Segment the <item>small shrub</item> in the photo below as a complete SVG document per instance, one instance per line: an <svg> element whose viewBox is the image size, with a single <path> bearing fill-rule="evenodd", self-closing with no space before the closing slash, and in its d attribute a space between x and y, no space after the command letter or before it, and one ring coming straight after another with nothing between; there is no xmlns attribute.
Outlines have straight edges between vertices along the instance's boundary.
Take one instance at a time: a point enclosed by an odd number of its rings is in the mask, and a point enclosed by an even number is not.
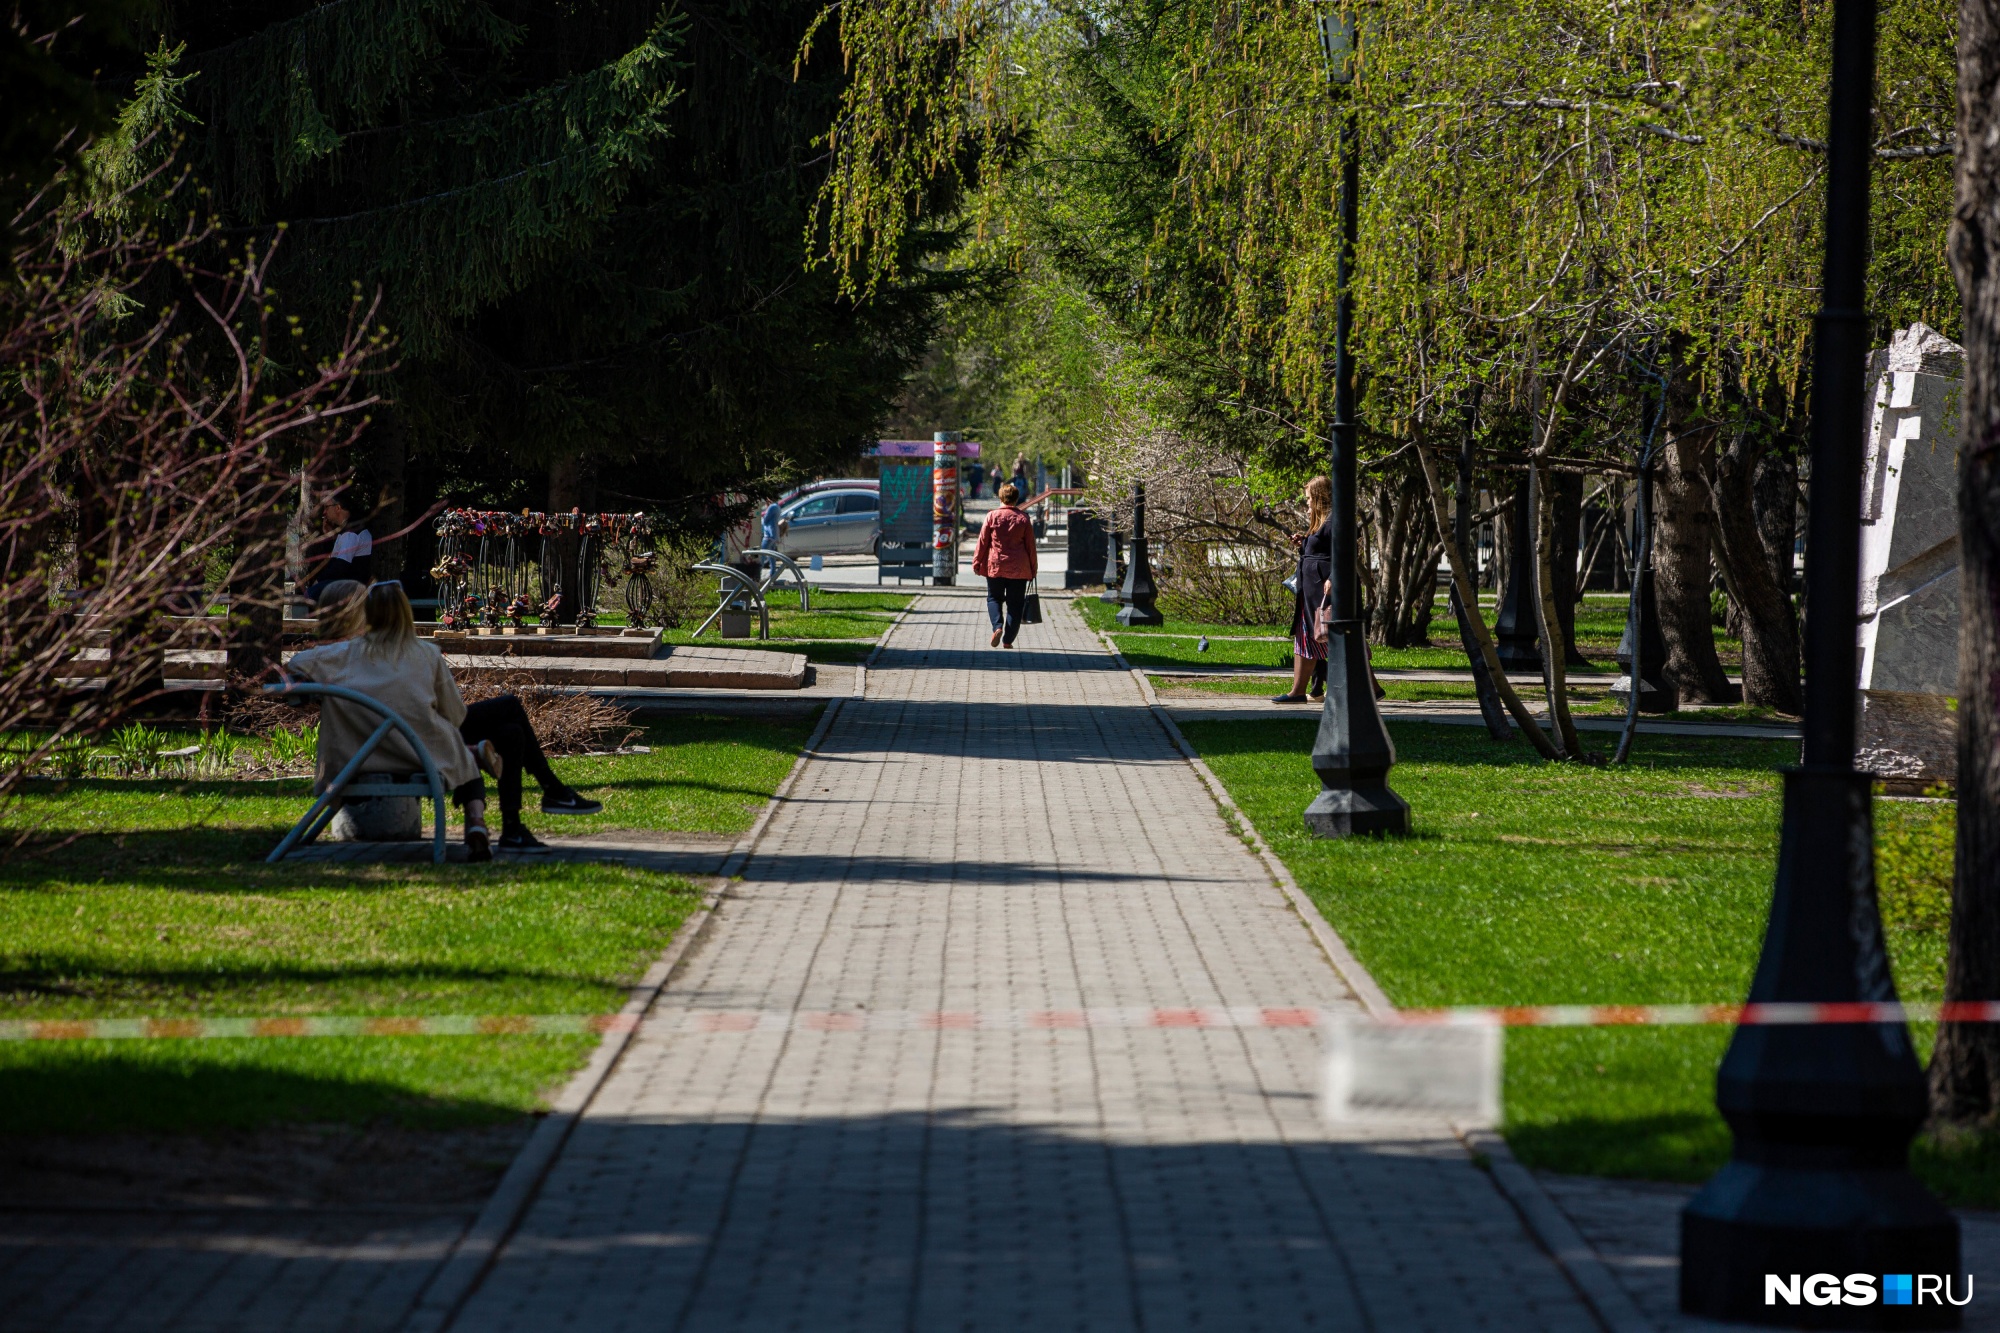
<svg viewBox="0 0 2000 1333"><path fill-rule="evenodd" d="M710 557L710 543L693 536L663 538L656 547L661 565L645 577L652 583L652 604L646 613L646 624L657 624L662 628L685 628L700 623L716 603L716 576L694 571L694 562ZM621 597L618 606L625 606Z"/></svg>
<svg viewBox="0 0 2000 1333"><path fill-rule="evenodd" d="M201 751L197 758L196 771L204 775L221 777L230 774L236 767L240 745L237 737L225 728L216 728L204 738Z"/></svg>
<svg viewBox="0 0 2000 1333"><path fill-rule="evenodd" d="M316 722L295 732L280 726L270 733L268 741L272 762L279 770L290 771L310 766L316 753L319 727Z"/></svg>
<svg viewBox="0 0 2000 1333"><path fill-rule="evenodd" d="M1156 569L1161 611L1176 618L1214 624L1265 625L1290 621L1294 596L1283 583L1294 571L1296 559L1291 553L1263 547L1231 547L1193 542L1175 545L1170 569Z"/></svg>
<svg viewBox="0 0 2000 1333"><path fill-rule="evenodd" d="M104 762L87 737L72 735L58 742L48 755L47 766L60 780L74 781L90 776L101 769Z"/></svg>
<svg viewBox="0 0 2000 1333"><path fill-rule="evenodd" d="M1949 804L1883 803L1877 805L1876 874L1881 911L1886 926L1918 930L1942 930L1949 926L1955 851L1956 805Z"/></svg>
<svg viewBox="0 0 2000 1333"><path fill-rule="evenodd" d="M142 723L133 722L119 729L110 737L110 748L119 772L128 775L149 775L160 767L160 753L165 748L164 737L157 731Z"/></svg>

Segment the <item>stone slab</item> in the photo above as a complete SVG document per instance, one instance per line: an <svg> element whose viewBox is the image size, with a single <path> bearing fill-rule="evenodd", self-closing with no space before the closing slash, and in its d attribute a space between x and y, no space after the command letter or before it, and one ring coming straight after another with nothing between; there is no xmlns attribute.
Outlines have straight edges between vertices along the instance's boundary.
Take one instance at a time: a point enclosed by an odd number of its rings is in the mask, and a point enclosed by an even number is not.
<svg viewBox="0 0 2000 1333"><path fill-rule="evenodd" d="M1962 349L1920 324L1896 332L1889 347L1874 354L1874 400L1865 453L1861 531L1860 611L1861 688L1873 690L1946 694L1955 693L1958 625L1958 527L1956 469L1962 431Z"/></svg>
<svg viewBox="0 0 2000 1333"><path fill-rule="evenodd" d="M669 657L642 660L622 658L509 656L494 654L446 654L447 663L459 678L477 675L525 676L540 684L596 688L616 688L797 690L804 687L808 664L804 654L717 647L677 646Z"/></svg>
<svg viewBox="0 0 2000 1333"><path fill-rule="evenodd" d="M501 634L487 635L435 632L427 636L448 656L467 655L539 658L649 659L664 656L674 650L661 644L659 630L650 630L640 636L622 633L581 636L573 635L545 636L531 633L515 635Z"/></svg>

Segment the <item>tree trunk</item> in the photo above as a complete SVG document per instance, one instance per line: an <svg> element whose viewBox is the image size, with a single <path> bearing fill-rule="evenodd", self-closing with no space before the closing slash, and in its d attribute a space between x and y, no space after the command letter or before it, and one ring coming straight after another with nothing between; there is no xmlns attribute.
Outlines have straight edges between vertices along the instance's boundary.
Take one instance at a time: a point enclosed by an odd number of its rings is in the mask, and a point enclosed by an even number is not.
<svg viewBox="0 0 2000 1333"><path fill-rule="evenodd" d="M1960 7L1957 203L1949 250L1963 300L1966 380L1964 431L1958 470L1961 554L1956 865L1945 986L1945 1000L2000 999L2000 211L2000 12L1979 0L1962 0ZM1931 1068L1933 1112L1943 1120L1992 1122L2000 1108L2000 1024L1945 1024L1940 1027Z"/></svg>
<svg viewBox="0 0 2000 1333"><path fill-rule="evenodd" d="M1487 673L1506 708L1541 755L1552 760L1564 757L1540 726L1502 670L1494 643L1479 611L1477 597L1468 561L1463 560L1453 545L1445 548L1460 606L1465 612L1467 625L1487 666ZM1428 453L1419 448L1418 457L1435 520L1442 531L1446 521L1443 491L1433 462Z"/></svg>
<svg viewBox="0 0 2000 1333"><path fill-rule="evenodd" d="M1542 655L1536 608L1536 577L1533 551L1536 521L1532 507L1533 488L1527 470L1510 475L1516 489L1504 511L1506 536L1504 576L1496 601L1494 634L1501 661L1508 670L1518 672L1540 669Z"/></svg>
<svg viewBox="0 0 2000 1333"><path fill-rule="evenodd" d="M1681 702L1735 702L1736 695L1716 655L1710 607L1711 557L1714 520L1707 477L1715 432L1712 427L1696 427L1671 439L1657 471L1654 568L1661 627L1669 651L1663 673L1676 688Z"/></svg>
<svg viewBox="0 0 2000 1333"><path fill-rule="evenodd" d="M1587 668L1590 664L1577 648L1575 626L1579 587L1579 564L1582 551L1581 528L1585 479L1582 473L1545 471L1543 475L1549 490L1554 522L1551 555L1557 614L1567 665Z"/></svg>
<svg viewBox="0 0 2000 1333"><path fill-rule="evenodd" d="M1372 544L1377 561L1369 580L1368 632L1373 640L1392 647L1428 646L1430 615L1436 592L1435 565L1441 549L1433 536L1429 507L1411 486L1387 481L1377 489L1370 517Z"/></svg>
<svg viewBox="0 0 2000 1333"><path fill-rule="evenodd" d="M1717 554L1742 623L1743 656L1743 696L1746 701L1795 714L1801 713L1800 644L1790 598L1774 579L1771 560L1755 515L1754 494L1758 467L1769 446L1766 437L1756 429L1738 429L1714 458L1712 493Z"/></svg>
<svg viewBox="0 0 2000 1333"><path fill-rule="evenodd" d="M1796 453L1787 441L1784 446L1767 450L1757 467L1753 485L1753 506L1759 537L1764 547L1775 586L1782 592L1796 632L1797 617L1793 600L1795 556L1798 527L1798 470Z"/></svg>
<svg viewBox="0 0 2000 1333"><path fill-rule="evenodd" d="M1536 574L1534 608L1543 644L1547 644L1561 634L1555 561L1559 544L1556 531L1558 509L1546 466L1531 463L1528 474L1531 498L1530 511L1534 519L1533 567ZM1553 731L1565 758L1575 760L1583 757L1578 734L1571 718L1567 697L1565 653L1549 651L1542 654L1542 672Z"/></svg>

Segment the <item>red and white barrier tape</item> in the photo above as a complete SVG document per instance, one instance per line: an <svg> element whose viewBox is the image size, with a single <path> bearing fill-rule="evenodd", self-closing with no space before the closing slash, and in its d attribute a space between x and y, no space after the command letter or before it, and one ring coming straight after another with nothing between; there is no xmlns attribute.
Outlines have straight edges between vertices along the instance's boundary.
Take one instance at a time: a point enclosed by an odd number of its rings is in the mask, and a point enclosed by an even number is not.
<svg viewBox="0 0 2000 1333"><path fill-rule="evenodd" d="M1051 1010L874 1011L688 1010L638 1017L626 1015L345 1016L0 1020L0 1041L499 1035L596 1035L640 1029L644 1034L905 1031L1046 1031L1092 1029L1220 1029L1313 1027L1325 1016L1316 1007L1134 1007ZM1387 1022L1408 1026L1499 1027L1578 1027L1713 1025L1796 1025L1942 1021L2000 1023L2000 1002L1956 1002L1948 1004L1912 1003L1473 1007L1401 1010Z"/></svg>
<svg viewBox="0 0 2000 1333"><path fill-rule="evenodd" d="M418 1036L433 1035L560 1035L599 1034L632 1028L639 1020L625 1014L602 1015L348 1016L0 1020L0 1041Z"/></svg>
<svg viewBox="0 0 2000 1333"><path fill-rule="evenodd" d="M1442 1026L1565 1027L1710 1025L1806 1025L1941 1021L1964 1022L2000 1022L2000 1002L1902 1003L1860 1002L1852 1003L1762 1003L1727 1005L1566 1005L1398 1010L1391 1022L1402 1025Z"/></svg>

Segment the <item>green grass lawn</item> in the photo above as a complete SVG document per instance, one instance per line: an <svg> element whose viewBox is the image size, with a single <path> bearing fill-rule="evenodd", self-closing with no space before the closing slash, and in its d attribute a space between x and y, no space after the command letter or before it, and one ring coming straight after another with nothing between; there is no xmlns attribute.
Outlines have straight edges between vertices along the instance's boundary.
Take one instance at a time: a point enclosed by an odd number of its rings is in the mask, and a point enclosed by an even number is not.
<svg viewBox="0 0 2000 1333"><path fill-rule="evenodd" d="M1252 637L1287 638L1289 624L1247 625L1189 621L1167 616L1161 626L1127 628L1117 623L1118 606L1101 602L1096 595L1085 595L1084 590L1079 590L1072 603L1087 625L1096 630L1142 636L1205 635L1212 637Z"/></svg>
<svg viewBox="0 0 2000 1333"><path fill-rule="evenodd" d="M1156 689L1230 695L1269 695L1289 684L1289 678L1276 676L1199 678L1152 675L1151 679ZM1476 691L1472 682L1409 680L1386 677L1379 680L1388 699L1411 702L1442 700L1458 701L1476 699ZM1572 703L1579 715L1589 711L1606 697L1602 683L1570 690ZM1540 696L1538 691L1528 697L1531 704Z"/></svg>
<svg viewBox="0 0 2000 1333"><path fill-rule="evenodd" d="M762 649L804 653L812 663L851 664L864 661L898 613L908 607L913 595L892 593L847 593L815 590L811 612L799 611L795 592L776 592L770 612L770 640L723 639L713 625L698 640L691 636L700 619L682 628L661 631L663 643Z"/></svg>
<svg viewBox="0 0 2000 1333"><path fill-rule="evenodd" d="M1292 648L1288 641L1211 640L1208 652L1198 652L1198 640L1121 633L1112 636L1112 641L1130 665L1146 669L1191 666L1215 668L1289 669Z"/></svg>
<svg viewBox="0 0 2000 1333"><path fill-rule="evenodd" d="M1761 939L1775 857L1779 768L1796 760L1795 742L1647 736L1634 766L1613 770L1538 763L1525 745L1498 745L1477 729L1393 723L1399 758L1391 783L1414 808L1414 836L1401 840L1319 841L1306 834L1299 816L1318 788L1305 754L1309 734L1290 721L1184 722L1183 730L1305 890L1398 1006L1741 1001ZM1728 1132L1712 1108L1713 1074L1729 1035L1725 1028L1516 1030L1508 1033L1504 1133L1524 1162L1552 1170L1682 1180L1702 1179L1728 1155ZM1895 973L1905 999L1939 998L1945 943L1939 865L1948 884L1951 806L1882 803L1883 893ZM1917 1159L1929 1182L1960 1200L2000 1201L2000 1167L1989 1144L1949 1150L1926 1140Z"/></svg>
<svg viewBox="0 0 2000 1333"><path fill-rule="evenodd" d="M1110 637L1131 665L1146 669L1172 669L1178 667L1288 669L1292 652L1290 641L1210 639L1208 651L1199 651L1199 640L1120 631ZM1450 639L1441 631L1433 636L1437 646L1408 648L1371 647L1370 658L1377 669L1432 669L1470 671L1470 661L1458 646L1452 629ZM1617 670L1608 657L1594 661L1592 669L1572 668L1573 675L1610 674Z"/></svg>
<svg viewBox="0 0 2000 1333"><path fill-rule="evenodd" d="M1144 668L1188 666L1269 668L1289 659L1288 643L1228 643L1226 639L1260 636L1285 638L1288 624L1243 626L1184 621L1170 616L1158 627L1129 628L1116 624L1117 607L1081 596L1073 603L1090 627L1111 634L1130 664ZM1626 595L1590 594L1577 610L1578 649L1593 663L1590 668L1570 668L1577 673L1616 673L1615 650L1625 624ZM1373 647L1371 659L1377 668L1470 669L1446 601L1441 597L1435 603L1428 631L1432 646L1405 648ZM1727 669L1736 670L1741 664L1741 642L1718 633L1716 640L1717 653ZM1212 640L1208 653L1197 652L1194 641L1178 642L1180 635L1206 635ZM1496 609L1492 594L1481 596L1482 609L1491 628Z"/></svg>
<svg viewBox="0 0 2000 1333"><path fill-rule="evenodd" d="M520 862L448 867L261 863L307 800L304 780L246 783L93 780L34 784L8 814L12 829L33 828L35 840L0 864L0 1014L14 1018L124 1015L607 1012L701 900L694 883L619 866ZM582 1036L0 1043L0 1131L191 1130L312 1120L447 1125L504 1119L536 1108L586 1056L596 1040ZM567 780L606 803L605 815L556 823L527 812L530 825L565 834L624 827L729 836L746 830L791 765L813 722L674 717L646 729L652 754L554 761Z"/></svg>
<svg viewBox="0 0 2000 1333"><path fill-rule="evenodd" d="M1289 677L1279 675L1196 677L1151 674L1154 689L1174 692L1239 696L1268 696L1289 687ZM1644 714L1641 719L1650 723L1701 725L1730 722L1796 726L1798 717L1763 706L1729 705L1686 709L1670 714ZM1469 701L1478 697L1471 682L1406 680L1382 676L1380 680L1387 699L1406 702ZM1611 700L1603 676L1583 676L1571 683L1569 697L1572 714L1577 717L1621 719L1626 716L1626 706ZM1539 708L1544 695L1538 687L1520 691L1531 708Z"/></svg>

